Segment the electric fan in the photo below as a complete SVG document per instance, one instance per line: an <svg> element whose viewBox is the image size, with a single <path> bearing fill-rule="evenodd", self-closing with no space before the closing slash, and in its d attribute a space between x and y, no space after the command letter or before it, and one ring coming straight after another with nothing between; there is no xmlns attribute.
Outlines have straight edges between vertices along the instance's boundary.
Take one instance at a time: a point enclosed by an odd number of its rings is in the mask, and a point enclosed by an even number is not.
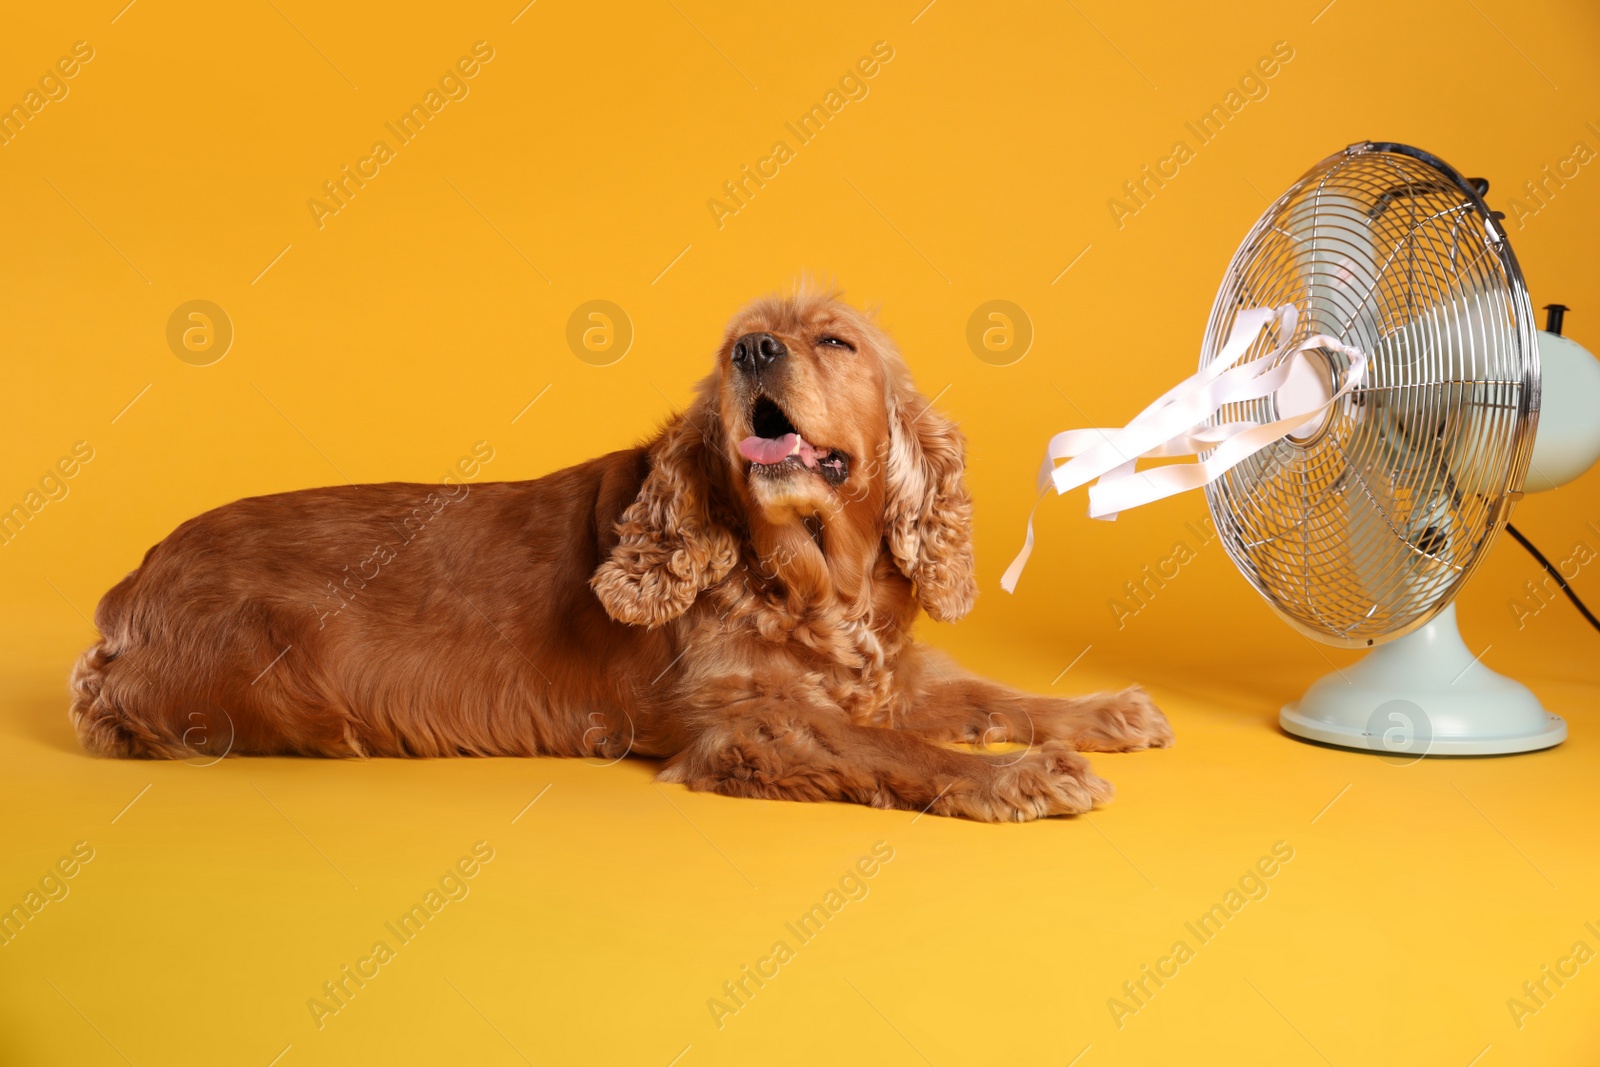
<svg viewBox="0 0 1600 1067"><path fill-rule="evenodd" d="M1039 480L1063 493L1090 481L1090 515L1099 517L1202 485L1225 551L1281 618L1315 641L1374 650L1355 665L1321 679L1279 716L1285 731L1342 747L1411 754L1466 755L1531 751L1561 743L1567 727L1522 685L1489 670L1462 643L1452 601L1483 559L1525 490L1548 489L1576 478L1600 457L1600 362L1560 335L1560 307L1552 312L1551 332L1537 331L1526 287L1498 215L1483 202L1487 182L1464 179L1442 160L1408 145L1366 142L1354 145L1314 166L1264 212L1232 258L1210 315L1197 374L1164 395L1124 428L1067 431L1051 441ZM1001 583L1012 590L1034 542L1031 518L1026 544ZM1197 461L1136 468L1140 458L1191 455Z"/></svg>

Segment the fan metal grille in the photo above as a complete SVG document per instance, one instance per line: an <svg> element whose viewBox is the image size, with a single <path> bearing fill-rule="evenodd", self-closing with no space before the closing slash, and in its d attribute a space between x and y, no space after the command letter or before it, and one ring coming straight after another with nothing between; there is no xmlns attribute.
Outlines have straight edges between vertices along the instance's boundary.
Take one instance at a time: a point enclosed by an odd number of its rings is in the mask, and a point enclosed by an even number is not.
<svg viewBox="0 0 1600 1067"><path fill-rule="evenodd" d="M1276 325L1257 339L1248 359L1321 332L1369 355L1364 381L1332 409L1320 426L1262 450L1206 487L1208 505L1229 555L1278 613L1303 633L1334 645L1365 647L1420 627L1447 605L1478 564L1520 495L1537 420L1539 379L1533 310L1511 248L1477 192L1446 163L1402 144L1355 145L1313 168L1266 211L1232 258L1207 328L1200 366L1215 358L1241 308L1294 304L1301 311L1294 338L1278 337ZM1276 397L1229 404L1215 421L1271 421L1279 417ZM1342 383L1347 359L1321 349L1332 389Z"/></svg>

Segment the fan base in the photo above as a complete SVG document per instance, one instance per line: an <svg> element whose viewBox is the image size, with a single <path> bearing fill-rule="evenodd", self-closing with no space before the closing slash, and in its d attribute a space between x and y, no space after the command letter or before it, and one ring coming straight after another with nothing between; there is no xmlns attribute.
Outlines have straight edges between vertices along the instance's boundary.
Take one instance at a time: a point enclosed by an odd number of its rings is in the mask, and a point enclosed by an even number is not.
<svg viewBox="0 0 1600 1067"><path fill-rule="evenodd" d="M1355 665L1316 681L1301 700L1280 710L1280 726L1294 736L1407 761L1423 757L1509 754L1547 749L1567 739L1566 721L1546 711L1528 688L1487 668L1464 646L1452 604L1421 629L1374 649Z"/></svg>

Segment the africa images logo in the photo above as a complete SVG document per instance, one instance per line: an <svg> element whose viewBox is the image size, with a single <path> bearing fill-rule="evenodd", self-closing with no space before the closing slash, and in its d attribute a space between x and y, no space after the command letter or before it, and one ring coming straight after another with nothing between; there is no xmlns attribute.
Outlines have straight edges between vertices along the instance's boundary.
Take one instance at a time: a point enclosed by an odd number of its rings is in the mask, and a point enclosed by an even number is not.
<svg viewBox="0 0 1600 1067"><path fill-rule="evenodd" d="M323 182L324 199L308 198L307 206L318 230L324 229L328 217L339 214L370 181L378 177L383 167L397 158L399 148L409 144L451 103L465 100L472 90L468 82L496 57L494 47L481 40L473 44L470 55L463 55L437 79L437 86L429 88L419 102L415 102L393 121L383 124L394 140L394 146L384 139L375 141L367 155L350 164L343 165L339 177Z"/></svg>

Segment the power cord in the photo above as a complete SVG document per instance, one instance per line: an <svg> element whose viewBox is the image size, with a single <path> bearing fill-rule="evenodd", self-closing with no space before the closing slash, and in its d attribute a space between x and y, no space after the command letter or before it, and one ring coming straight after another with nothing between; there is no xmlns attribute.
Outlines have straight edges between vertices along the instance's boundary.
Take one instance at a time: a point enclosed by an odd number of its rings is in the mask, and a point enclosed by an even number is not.
<svg viewBox="0 0 1600 1067"><path fill-rule="evenodd" d="M1508 533L1532 555L1553 578L1582 615L1596 630L1600 632L1600 620L1590 611L1554 565L1513 525L1508 522L1505 527Z"/></svg>

